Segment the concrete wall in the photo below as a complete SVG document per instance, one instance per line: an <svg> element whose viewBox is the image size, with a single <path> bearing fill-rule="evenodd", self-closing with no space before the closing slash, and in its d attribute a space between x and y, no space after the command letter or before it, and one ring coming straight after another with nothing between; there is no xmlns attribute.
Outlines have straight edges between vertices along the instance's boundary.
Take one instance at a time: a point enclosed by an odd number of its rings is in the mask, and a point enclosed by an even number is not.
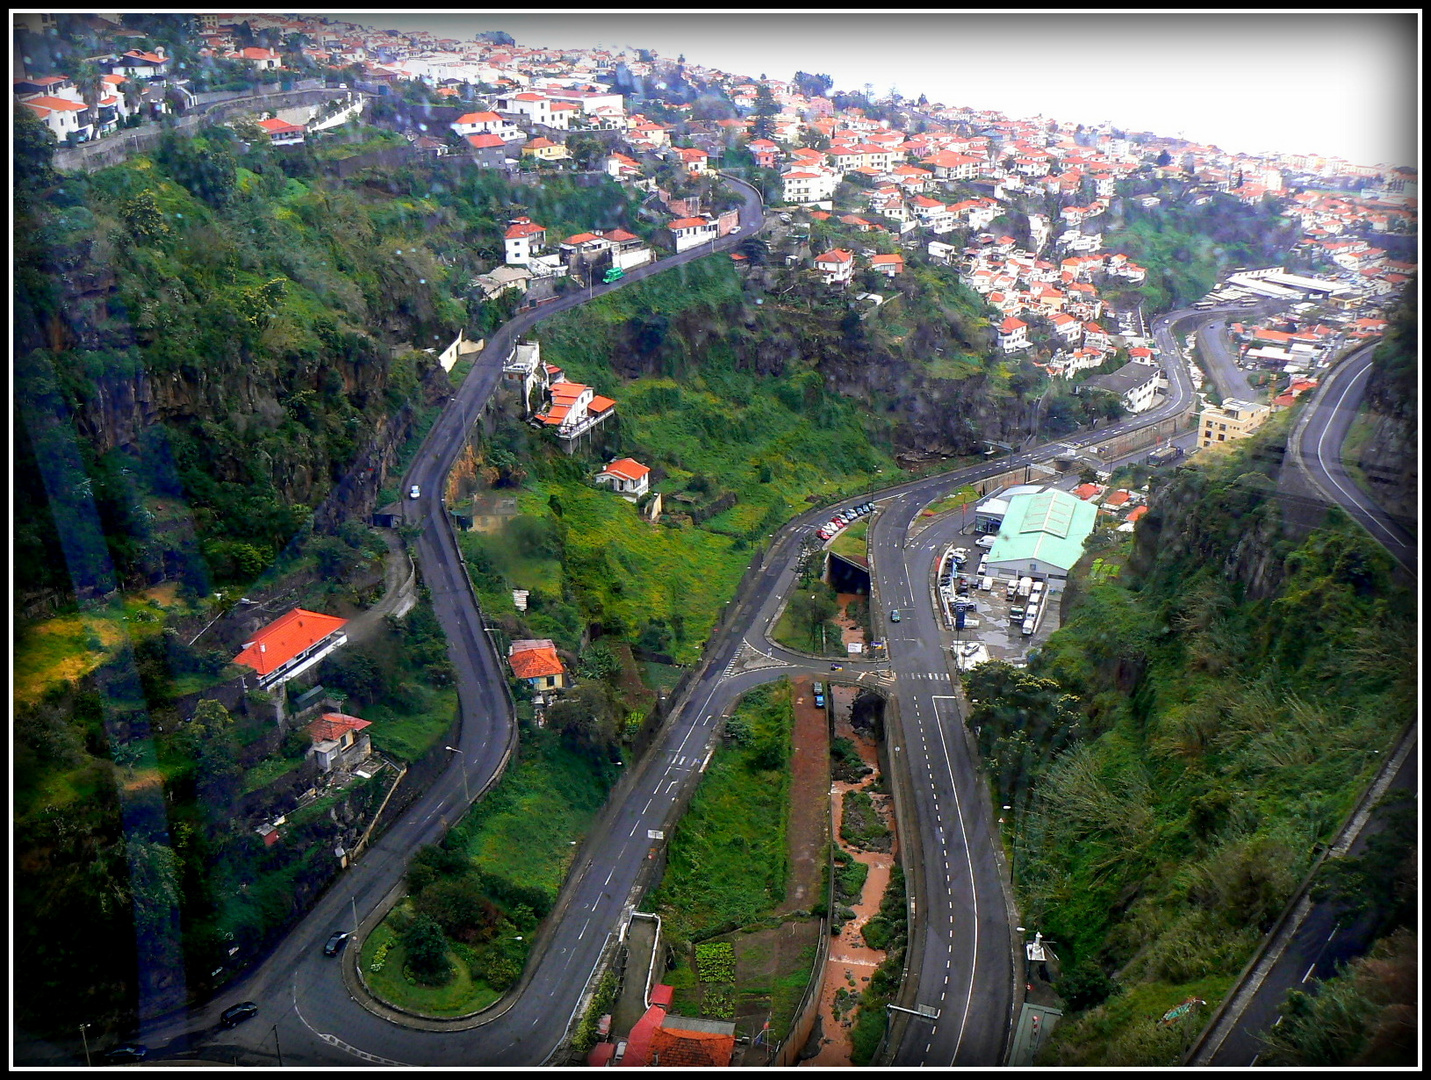
<svg viewBox="0 0 1431 1080"><path fill-rule="evenodd" d="M148 123L136 129L72 148L56 150L53 165L60 171L93 171L117 164L135 153L145 153L156 147L166 130L192 135L203 125L221 123L261 111L273 111L308 105L316 105L335 98L349 95L352 91L319 88L254 94L232 98L210 105L200 111L160 124Z"/></svg>

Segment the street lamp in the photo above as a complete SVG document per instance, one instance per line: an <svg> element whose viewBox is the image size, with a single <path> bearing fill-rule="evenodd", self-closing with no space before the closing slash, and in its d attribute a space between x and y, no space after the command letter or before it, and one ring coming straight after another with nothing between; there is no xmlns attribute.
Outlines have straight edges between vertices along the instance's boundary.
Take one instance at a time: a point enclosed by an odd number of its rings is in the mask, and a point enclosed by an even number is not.
<svg viewBox="0 0 1431 1080"><path fill-rule="evenodd" d="M464 787L464 793L467 803L470 807L471 801L470 793L465 766L465 753L459 749L451 746L445 746L446 750L460 755L464 758L461 769Z"/></svg>
<svg viewBox="0 0 1431 1080"><path fill-rule="evenodd" d="M90 1024L82 1022L79 1026L83 1041L87 1067L92 1067L87 1041L86 1030Z"/></svg>

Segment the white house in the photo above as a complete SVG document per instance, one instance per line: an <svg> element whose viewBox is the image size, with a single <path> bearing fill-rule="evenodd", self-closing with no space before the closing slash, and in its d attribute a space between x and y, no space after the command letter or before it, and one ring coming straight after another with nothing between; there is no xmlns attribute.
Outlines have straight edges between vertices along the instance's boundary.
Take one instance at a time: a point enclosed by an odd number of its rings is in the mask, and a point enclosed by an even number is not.
<svg viewBox="0 0 1431 1080"><path fill-rule="evenodd" d="M83 103L41 94L21 103L38 117L62 143L71 133L82 139L90 138L94 127L85 119L87 111Z"/></svg>
<svg viewBox="0 0 1431 1080"><path fill-rule="evenodd" d="M517 265L528 264L545 242L546 234L545 227L536 224L526 217L520 217L511 221L504 235L505 259L507 264Z"/></svg>
<svg viewBox="0 0 1431 1080"><path fill-rule="evenodd" d="M110 64L111 73L133 78L151 79L161 77L169 73L171 62L161 47L152 52L132 50Z"/></svg>
<svg viewBox="0 0 1431 1080"><path fill-rule="evenodd" d="M998 344L1002 351L1008 353L1029 347L1030 343L1027 337L1027 324L1016 318L1011 317L1004 320L997 328Z"/></svg>
<svg viewBox="0 0 1431 1080"><path fill-rule="evenodd" d="M272 145L277 146L301 145L305 140L305 131L302 126L289 123L275 117L257 122L257 126L269 134Z"/></svg>
<svg viewBox="0 0 1431 1080"><path fill-rule="evenodd" d="M782 198L787 204L808 205L830 202L839 183L839 175L829 170L802 166L782 174Z"/></svg>
<svg viewBox="0 0 1431 1080"><path fill-rule="evenodd" d="M1161 368L1131 361L1113 373L1094 377L1080 387L1076 392L1092 389L1107 391L1118 396L1129 413L1137 413L1145 411L1156 403L1159 391L1167 388L1166 377Z"/></svg>
<svg viewBox="0 0 1431 1080"><path fill-rule="evenodd" d="M650 469L631 458L622 458L613 461L595 477L597 483L609 483L614 490L633 501L648 491Z"/></svg>
<svg viewBox="0 0 1431 1080"><path fill-rule="evenodd" d="M823 276L825 284L847 284L851 279L854 267L854 257L852 251L837 248L822 254L814 259L814 269Z"/></svg>
<svg viewBox="0 0 1431 1080"><path fill-rule="evenodd" d="M667 227L671 235L674 249L678 253L685 251L709 240L715 239L719 233L719 223L713 220L705 217L689 217L672 221Z"/></svg>

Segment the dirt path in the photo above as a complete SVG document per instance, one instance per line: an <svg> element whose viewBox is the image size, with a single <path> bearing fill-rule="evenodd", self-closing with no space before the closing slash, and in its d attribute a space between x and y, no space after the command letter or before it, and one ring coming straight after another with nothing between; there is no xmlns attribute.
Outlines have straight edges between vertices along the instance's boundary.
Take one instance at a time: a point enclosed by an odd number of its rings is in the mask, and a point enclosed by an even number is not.
<svg viewBox="0 0 1431 1080"><path fill-rule="evenodd" d="M840 936L831 943L820 999L821 1045L818 1054L800 1064L812 1066L851 1066L851 1048L849 1033L854 1017L852 996L861 993L886 954L865 945L862 926L878 911L896 854L858 851L841 842L841 847L870 869L858 903L851 906L856 916L843 926ZM838 704L835 736L852 739L865 763L878 771L877 750L871 741L855 733L849 722L849 706L855 690L841 687L836 691ZM876 771L857 783L834 781L829 789L834 834L838 839L845 792L869 787L877 775ZM888 826L894 829L889 796L872 793L872 799ZM837 1000L843 1007L837 1011Z"/></svg>
<svg viewBox="0 0 1431 1080"><path fill-rule="evenodd" d="M829 736L825 709L814 705L811 677L792 679L792 701L794 714L790 812L787 829L788 853L791 871L784 910L807 910L820 901L819 891L823 880L822 854L827 841L823 796L829 775Z"/></svg>

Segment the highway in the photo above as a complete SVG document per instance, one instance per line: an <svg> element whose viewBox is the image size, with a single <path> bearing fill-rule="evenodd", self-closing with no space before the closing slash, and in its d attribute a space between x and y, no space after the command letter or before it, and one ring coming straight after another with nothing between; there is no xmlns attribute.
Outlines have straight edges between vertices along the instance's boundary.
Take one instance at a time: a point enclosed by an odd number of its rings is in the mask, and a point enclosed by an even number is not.
<svg viewBox="0 0 1431 1080"><path fill-rule="evenodd" d="M1299 417L1289 442L1289 456L1327 503L1339 505L1371 535L1413 579L1418 575L1417 540L1350 478L1341 462L1341 450L1365 391L1375 346L1370 344L1337 363L1322 378L1313 398Z"/></svg>
<svg viewBox="0 0 1431 1080"><path fill-rule="evenodd" d="M544 1063L565 1035L603 950L642 892L653 846L673 823L678 799L694 787L724 712L747 690L772 677L825 666L771 645L765 635L796 575L792 563L800 542L830 514L814 509L783 528L706 651L700 673L655 748L623 779L580 854L519 988L495 1013L464 1021L421 1021L393 1016L356 988L353 947L339 961L321 956L321 945L334 929L370 924L398 894L411 852L440 838L474 798L498 777L516 739L499 659L492 649L441 505L442 484L498 379L510 346L539 321L617 287L739 243L737 235L629 273L624 281L573 294L518 316L491 337L480 359L431 430L401 486L420 485L421 497L405 501L406 518L423 526L417 552L455 667L463 724L451 767L344 875L271 955L218 1001L139 1034L157 1053L197 1052L209 1060L306 1065L530 1065ZM894 488L877 496L883 509L870 532L880 607L909 609L910 619L889 643L890 662L847 663L839 678L866 685L894 686L908 744L890 750L914 796L918 847L926 853L911 948L918 1000L941 1010L935 1024L908 1024L895 1058L902 1063L993 1065L1002 1061L1012 1001L1010 916L993 851L987 799L963 726L928 591L933 555L927 543L905 553L904 534L920 507L961 484L1050 459L1066 445L1090 445L1183 411L1192 400L1192 386L1169 334L1179 320L1213 314L1178 312L1154 322L1172 389L1158 409L1081 436ZM229 1032L215 1027L219 1010L245 997L260 1002L259 1018ZM741 213L743 235L762 226L758 195L742 185L747 197Z"/></svg>

